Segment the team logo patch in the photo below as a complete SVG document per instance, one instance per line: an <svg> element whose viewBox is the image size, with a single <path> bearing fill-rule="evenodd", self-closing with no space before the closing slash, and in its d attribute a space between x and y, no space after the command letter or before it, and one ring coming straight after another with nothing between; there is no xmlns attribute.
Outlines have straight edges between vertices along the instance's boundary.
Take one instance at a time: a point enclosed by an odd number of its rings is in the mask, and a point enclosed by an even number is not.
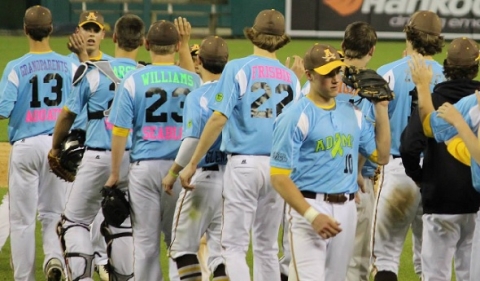
<svg viewBox="0 0 480 281"><path fill-rule="evenodd" d="M272 157L275 161L280 162L287 162L287 155L285 153L279 152L274 152L273 154L272 152Z"/></svg>
<svg viewBox="0 0 480 281"><path fill-rule="evenodd" d="M96 17L94 12L90 12L86 17L86 20L91 21L96 21L97 19L97 15Z"/></svg>
<svg viewBox="0 0 480 281"><path fill-rule="evenodd" d="M223 94L222 93L218 93L215 98L215 99L217 102L221 102L223 99Z"/></svg>
<svg viewBox="0 0 480 281"><path fill-rule="evenodd" d="M330 60L335 60L336 58L335 54L334 54L329 50L331 49L325 49L324 52L325 56L321 58L323 58L326 62L332 61Z"/></svg>
<svg viewBox="0 0 480 281"><path fill-rule="evenodd" d="M191 128L193 124L192 120L189 120L187 124L187 128Z"/></svg>

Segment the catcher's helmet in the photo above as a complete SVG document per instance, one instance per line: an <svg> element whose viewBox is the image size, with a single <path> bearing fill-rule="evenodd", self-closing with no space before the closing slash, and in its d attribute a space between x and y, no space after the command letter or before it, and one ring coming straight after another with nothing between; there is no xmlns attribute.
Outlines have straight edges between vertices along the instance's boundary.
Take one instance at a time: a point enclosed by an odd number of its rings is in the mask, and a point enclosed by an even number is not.
<svg viewBox="0 0 480 281"><path fill-rule="evenodd" d="M60 163L62 167L69 171L69 172L76 173L78 167L83 157L85 149L85 142L86 134L84 130L74 129L65 138L62 142L61 147L60 159Z"/></svg>

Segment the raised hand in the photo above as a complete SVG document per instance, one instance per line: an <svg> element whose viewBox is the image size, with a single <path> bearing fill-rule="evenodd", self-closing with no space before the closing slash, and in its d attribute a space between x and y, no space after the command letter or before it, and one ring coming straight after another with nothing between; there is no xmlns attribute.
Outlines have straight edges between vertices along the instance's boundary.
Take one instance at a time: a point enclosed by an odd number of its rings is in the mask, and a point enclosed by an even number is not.
<svg viewBox="0 0 480 281"><path fill-rule="evenodd" d="M411 55L411 60L408 62L411 74L411 76L412 80L417 87L420 85L423 86L429 86L433 76L433 72L431 66L426 64L424 57L419 54L415 53Z"/></svg>

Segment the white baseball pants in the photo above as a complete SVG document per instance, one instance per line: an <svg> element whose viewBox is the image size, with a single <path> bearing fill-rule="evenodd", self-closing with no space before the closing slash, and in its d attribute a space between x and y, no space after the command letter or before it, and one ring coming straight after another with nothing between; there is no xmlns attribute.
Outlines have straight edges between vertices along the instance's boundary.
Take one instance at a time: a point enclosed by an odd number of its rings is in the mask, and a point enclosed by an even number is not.
<svg viewBox="0 0 480 281"><path fill-rule="evenodd" d="M254 261L253 277L254 281L280 281L280 274L278 256L278 244L277 237L282 216L283 202L278 193L273 189L270 179L270 160L268 156L237 155L228 157L225 174L223 195L224 199L223 209L224 213L221 243L223 251L221 255L225 258L227 274L231 281L241 281L250 280L250 272L246 260L246 255L249 245L251 230Z"/></svg>

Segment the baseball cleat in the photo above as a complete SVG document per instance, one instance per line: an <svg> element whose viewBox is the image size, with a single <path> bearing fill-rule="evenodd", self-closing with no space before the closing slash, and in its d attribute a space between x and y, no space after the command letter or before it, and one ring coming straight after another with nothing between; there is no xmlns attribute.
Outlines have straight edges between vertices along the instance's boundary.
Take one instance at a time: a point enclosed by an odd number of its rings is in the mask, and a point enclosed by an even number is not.
<svg viewBox="0 0 480 281"><path fill-rule="evenodd" d="M45 273L47 281L60 281L65 279L65 278L62 265L59 259L53 258L48 261L45 269Z"/></svg>

